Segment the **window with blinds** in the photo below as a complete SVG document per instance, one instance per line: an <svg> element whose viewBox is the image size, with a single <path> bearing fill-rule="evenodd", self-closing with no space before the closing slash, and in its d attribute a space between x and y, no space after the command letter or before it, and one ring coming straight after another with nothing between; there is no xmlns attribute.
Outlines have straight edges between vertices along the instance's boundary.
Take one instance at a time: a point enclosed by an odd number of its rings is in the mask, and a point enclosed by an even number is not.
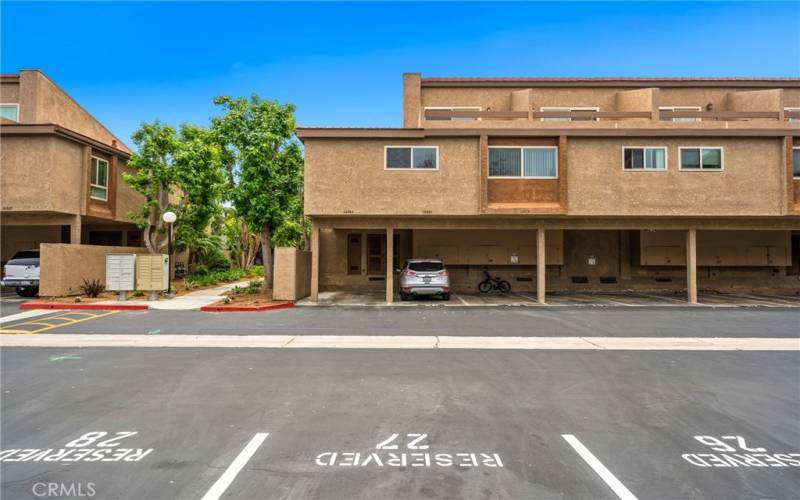
<svg viewBox="0 0 800 500"><path fill-rule="evenodd" d="M557 147L489 147L489 178L557 178Z"/></svg>

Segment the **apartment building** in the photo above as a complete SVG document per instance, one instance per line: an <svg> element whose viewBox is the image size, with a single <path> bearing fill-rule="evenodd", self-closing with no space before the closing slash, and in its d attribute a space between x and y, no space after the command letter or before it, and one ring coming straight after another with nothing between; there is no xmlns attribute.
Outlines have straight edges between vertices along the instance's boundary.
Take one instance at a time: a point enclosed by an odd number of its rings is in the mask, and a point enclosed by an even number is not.
<svg viewBox="0 0 800 500"><path fill-rule="evenodd" d="M0 196L2 200L0 215L0 238L2 242L2 261L6 261L18 250L36 248L42 243L76 243L120 246L142 246L141 231L126 217L130 212L141 210L142 197L126 185L121 175L131 152L128 147L44 74L37 70L24 70L16 74L0 74Z"/></svg>
<svg viewBox="0 0 800 500"><path fill-rule="evenodd" d="M298 134L305 146L305 209L312 222L312 300L317 300L319 290L385 290L387 303L395 300L395 270L408 257L442 258L449 267L454 292L475 290L485 268L509 280L515 290L535 292L539 302L546 302L546 292L564 290L685 290L688 302L697 302L697 288L766 290L789 294L800 290L800 79L684 78L426 78L413 72L403 76L403 128L299 128Z"/></svg>

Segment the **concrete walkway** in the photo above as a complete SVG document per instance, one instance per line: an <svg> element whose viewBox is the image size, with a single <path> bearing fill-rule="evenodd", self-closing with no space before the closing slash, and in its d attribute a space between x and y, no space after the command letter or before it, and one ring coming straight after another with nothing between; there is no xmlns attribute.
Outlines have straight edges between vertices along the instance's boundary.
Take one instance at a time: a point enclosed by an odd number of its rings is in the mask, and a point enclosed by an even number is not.
<svg viewBox="0 0 800 500"><path fill-rule="evenodd" d="M215 287L192 292L170 299L162 299L154 301L140 300L114 301L108 301L98 302L95 304L108 304L147 305L150 309L165 310L197 310L204 306L212 304L221 300L226 292L237 286L243 287L248 285L249 280L245 280Z"/></svg>

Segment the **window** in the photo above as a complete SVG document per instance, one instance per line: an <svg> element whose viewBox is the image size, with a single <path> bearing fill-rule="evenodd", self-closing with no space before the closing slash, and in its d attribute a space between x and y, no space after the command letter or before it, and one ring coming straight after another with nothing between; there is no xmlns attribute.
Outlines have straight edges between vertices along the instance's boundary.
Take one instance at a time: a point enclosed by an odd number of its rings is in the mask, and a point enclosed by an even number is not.
<svg viewBox="0 0 800 500"><path fill-rule="evenodd" d="M667 165L666 157L667 153L665 147L623 147L623 166L625 170L667 170Z"/></svg>
<svg viewBox="0 0 800 500"><path fill-rule="evenodd" d="M796 179L800 179L800 148L793 148L793 177Z"/></svg>
<svg viewBox="0 0 800 500"><path fill-rule="evenodd" d="M788 107L784 108L785 113L786 112L800 112L800 107ZM788 121L793 122L800 122L800 118L788 118Z"/></svg>
<svg viewBox="0 0 800 500"><path fill-rule="evenodd" d="M0 104L0 118L1 118L17 122L18 118L19 104Z"/></svg>
<svg viewBox="0 0 800 500"><path fill-rule="evenodd" d="M438 169L438 147L432 146L387 146L385 149L385 169L410 169L433 170Z"/></svg>
<svg viewBox="0 0 800 500"><path fill-rule="evenodd" d="M425 111L431 110L434 111L482 111L482 107L425 107ZM480 120L480 118L460 117L456 117L444 118L437 117L433 118L426 118L427 120L434 121L469 121Z"/></svg>
<svg viewBox="0 0 800 500"><path fill-rule="evenodd" d="M489 177L500 178L557 178L557 147L489 147Z"/></svg>
<svg viewBox="0 0 800 500"><path fill-rule="evenodd" d="M715 170L720 171L723 167L723 152L721 147L703 147L701 148L679 148L680 158L680 170Z"/></svg>
<svg viewBox="0 0 800 500"><path fill-rule="evenodd" d="M544 112L557 111L563 111L567 112L578 111L592 111L599 112L599 107L541 107L540 111ZM596 121L599 119L595 117L542 117L542 121L564 122L575 121Z"/></svg>
<svg viewBox="0 0 800 500"><path fill-rule="evenodd" d="M659 107L659 111L701 111L702 108L699 106L673 106L669 107ZM663 117L663 116L659 118L661 121L684 122L698 122L702 120L698 117Z"/></svg>
<svg viewBox="0 0 800 500"><path fill-rule="evenodd" d="M106 201L108 198L108 161L95 157L91 157L91 170L90 193L90 198Z"/></svg>

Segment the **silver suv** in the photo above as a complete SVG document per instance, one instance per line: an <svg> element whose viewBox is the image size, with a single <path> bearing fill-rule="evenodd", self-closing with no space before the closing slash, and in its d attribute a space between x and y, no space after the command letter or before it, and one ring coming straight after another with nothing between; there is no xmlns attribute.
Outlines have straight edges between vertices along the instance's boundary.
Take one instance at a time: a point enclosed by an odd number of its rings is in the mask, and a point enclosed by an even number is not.
<svg viewBox="0 0 800 500"><path fill-rule="evenodd" d="M449 274L443 262L435 259L411 259L406 261L404 268L396 270L400 274L399 287L401 300L408 300L413 297L424 295L428 296L439 295L445 300L450 300L450 279Z"/></svg>
<svg viewBox="0 0 800 500"><path fill-rule="evenodd" d="M16 252L4 267L2 280L0 282L2 286L15 288L18 295L25 297L32 297L36 295L39 289L40 267L40 251L37 249Z"/></svg>

